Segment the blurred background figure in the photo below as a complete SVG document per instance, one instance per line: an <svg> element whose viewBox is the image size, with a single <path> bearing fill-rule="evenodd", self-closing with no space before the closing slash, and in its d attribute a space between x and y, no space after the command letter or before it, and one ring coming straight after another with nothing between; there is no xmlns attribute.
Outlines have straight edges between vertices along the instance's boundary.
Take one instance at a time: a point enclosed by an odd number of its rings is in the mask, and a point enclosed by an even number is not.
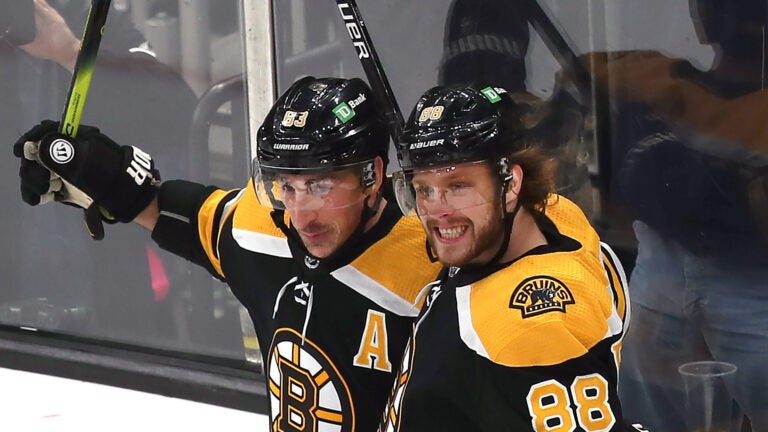
<svg viewBox="0 0 768 432"><path fill-rule="evenodd" d="M462 83L483 80L504 88L513 93L526 92L526 60L530 39L530 33L526 16L519 7L504 0L453 0L448 11L444 41L444 50L439 72L439 79L440 84Z"/></svg>
<svg viewBox="0 0 768 432"><path fill-rule="evenodd" d="M2 236L4 244L0 265L3 281L0 290L0 322L76 334L87 328L96 337L127 340L159 340L173 335L174 328L166 297L190 282L190 274L183 264L136 236L137 227L111 226L104 240L95 245L86 232L81 215L53 205L38 212L24 206L11 206L3 211ZM175 70L157 60L144 37L134 26L124 2L115 1L109 14L83 116L82 122L101 125L103 131L122 141L144 146L157 160L171 178L186 176L188 163L186 157L187 135L198 98ZM7 143L17 139L22 131L42 118L60 118L62 112L90 2L85 0L0 0L3 12L0 22L0 101L0 138ZM14 161L4 158L0 194L6 200L18 199L17 172ZM41 271L31 256L45 255L50 270ZM128 266L120 261L135 263Z"/></svg>
<svg viewBox="0 0 768 432"><path fill-rule="evenodd" d="M714 63L706 70L685 59L673 58L656 51L633 51L590 54L584 64L590 65L598 90L610 93L614 120L614 196L631 214L639 252L629 283L633 304L632 324L625 340L619 388L627 418L640 420L653 431L685 431L685 393L678 367L685 362L714 359L735 364L738 368L731 390L735 406L745 414L753 431L768 431L768 370L764 364L768 356L768 289L768 245L767 156L768 144L766 76L766 28L768 13L764 0L690 0L690 11L699 40L715 49Z"/></svg>

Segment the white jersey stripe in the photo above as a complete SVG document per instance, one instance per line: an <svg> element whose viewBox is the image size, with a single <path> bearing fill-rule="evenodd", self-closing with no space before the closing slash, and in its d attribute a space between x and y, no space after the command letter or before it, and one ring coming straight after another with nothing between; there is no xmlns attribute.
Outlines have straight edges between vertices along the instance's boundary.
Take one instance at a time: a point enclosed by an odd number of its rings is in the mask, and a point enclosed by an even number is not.
<svg viewBox="0 0 768 432"><path fill-rule="evenodd" d="M346 265L332 272L331 275L338 280L360 294L370 299L386 309L401 316L418 316L419 309L408 301L392 292L389 288L384 286L352 266Z"/></svg>
<svg viewBox="0 0 768 432"><path fill-rule="evenodd" d="M471 292L471 286L456 287L456 298L460 336L465 345L476 352L483 357L490 358L483 344L472 323L470 298Z"/></svg>
<svg viewBox="0 0 768 432"><path fill-rule="evenodd" d="M290 258L292 255L286 238L278 237L247 230L233 228L232 233L234 238L240 247L253 252L261 253L277 257Z"/></svg>
<svg viewBox="0 0 768 432"><path fill-rule="evenodd" d="M609 332L608 337L625 331L626 333L631 314L631 304L629 296L629 289L624 269L616 255L608 244L601 242L601 252L600 257L602 262L607 265L615 271L619 278L620 287L616 287L615 291L609 284L606 288L614 302L613 311L609 321ZM623 321L621 318L617 309L619 302L615 295L623 296L625 311Z"/></svg>

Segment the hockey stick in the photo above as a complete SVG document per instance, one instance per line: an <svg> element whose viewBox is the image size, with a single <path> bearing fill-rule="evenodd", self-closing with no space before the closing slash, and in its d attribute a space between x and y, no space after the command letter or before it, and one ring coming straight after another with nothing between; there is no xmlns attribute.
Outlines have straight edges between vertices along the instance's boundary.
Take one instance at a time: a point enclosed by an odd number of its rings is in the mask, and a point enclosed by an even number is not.
<svg viewBox="0 0 768 432"><path fill-rule="evenodd" d="M372 41L355 0L336 0L337 6L349 35L354 45L363 68L372 90L384 112L388 127L393 140L398 140L402 133L404 122L402 114L378 56L374 48Z"/></svg>
<svg viewBox="0 0 768 432"><path fill-rule="evenodd" d="M72 79L67 96L64 111L62 115L59 132L71 137L76 136L94 69L96 58L107 17L111 0L93 0L91 4L81 41L81 46L77 57Z"/></svg>
<svg viewBox="0 0 768 432"><path fill-rule="evenodd" d="M73 74L59 128L59 132L70 137L75 137L79 127L84 107L94 70L96 58L110 6L111 0L92 0L82 37L80 49L78 53ZM97 205L90 204L85 211L85 222L90 236L96 240L100 240L105 236L100 211ZM76 191L76 188L69 188Z"/></svg>

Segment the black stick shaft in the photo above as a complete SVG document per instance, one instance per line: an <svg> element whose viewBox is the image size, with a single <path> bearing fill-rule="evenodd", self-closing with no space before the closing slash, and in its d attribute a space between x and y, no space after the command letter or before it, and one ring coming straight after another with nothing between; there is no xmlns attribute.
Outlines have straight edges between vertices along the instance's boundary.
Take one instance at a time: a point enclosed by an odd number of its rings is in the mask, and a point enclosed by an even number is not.
<svg viewBox="0 0 768 432"><path fill-rule="evenodd" d="M384 112L389 130L393 140L397 140L401 135L404 122L402 114L384 70L364 21L355 0L336 0L337 6L349 35L354 45L363 68L372 90Z"/></svg>

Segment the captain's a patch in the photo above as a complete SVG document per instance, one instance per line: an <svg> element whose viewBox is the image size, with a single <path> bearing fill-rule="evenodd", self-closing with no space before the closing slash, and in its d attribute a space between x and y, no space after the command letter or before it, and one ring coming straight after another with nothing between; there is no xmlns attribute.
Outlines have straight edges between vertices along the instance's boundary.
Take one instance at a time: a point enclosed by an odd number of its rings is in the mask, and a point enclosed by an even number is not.
<svg viewBox="0 0 768 432"><path fill-rule="evenodd" d="M566 285L557 279L549 276L536 276L525 279L514 290L508 307L521 310L523 319L545 313L558 311L565 313L567 305L575 303L572 293Z"/></svg>

